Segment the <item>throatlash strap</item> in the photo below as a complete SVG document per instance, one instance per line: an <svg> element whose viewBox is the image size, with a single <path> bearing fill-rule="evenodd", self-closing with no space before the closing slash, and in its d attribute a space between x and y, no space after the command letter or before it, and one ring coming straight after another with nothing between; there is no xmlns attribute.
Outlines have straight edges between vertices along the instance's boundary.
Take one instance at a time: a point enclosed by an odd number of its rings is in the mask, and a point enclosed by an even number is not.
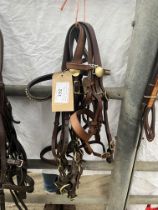
<svg viewBox="0 0 158 210"><path fill-rule="evenodd" d="M26 192L31 193L34 188L34 182L31 177L27 175L27 157L25 152L22 146L18 140L15 129L13 123L17 122L13 119L12 112L12 107L5 94L5 89L2 78L3 58L3 39L1 31L0 33L0 209L5 210L5 202L4 189L9 189L13 199L18 209L20 210L24 209L27 210L27 208L23 201L26 197ZM16 183L14 182L16 177Z"/></svg>
<svg viewBox="0 0 158 210"><path fill-rule="evenodd" d="M70 198L74 198L76 195L76 190L79 185L79 181L83 170L82 165L84 152L103 158L110 162L113 160L114 145L112 139L109 127L107 114L108 102L108 97L104 90L102 78L105 72L109 74L109 71L102 68L98 44L96 38L94 30L90 24L82 22L78 22L77 24L73 24L68 31L65 42L62 65L62 71L70 71L73 77L74 95L74 112L56 112L55 117L52 139L52 143L51 147L44 148L41 152L41 158L49 163L50 161L45 159L43 155L51 149L57 165L58 165L59 175L58 179L56 183L60 193L66 192ZM31 88L38 83L52 78L52 73L38 78L32 81L28 84L26 92L30 99L31 98L40 101L47 100L49 96L41 98L32 95ZM102 139L100 134L102 125L104 126L107 139L108 145L107 150L102 142ZM101 154L93 149L93 144L99 144L102 148ZM72 161L67 161L69 157Z"/></svg>

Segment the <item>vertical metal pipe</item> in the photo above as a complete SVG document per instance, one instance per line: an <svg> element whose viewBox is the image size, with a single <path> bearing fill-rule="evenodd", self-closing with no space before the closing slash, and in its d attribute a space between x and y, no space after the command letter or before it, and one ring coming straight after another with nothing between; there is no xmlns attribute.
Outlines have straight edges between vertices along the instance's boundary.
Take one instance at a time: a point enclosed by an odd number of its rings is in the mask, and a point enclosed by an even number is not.
<svg viewBox="0 0 158 210"><path fill-rule="evenodd" d="M158 0L141 0L137 2L135 26L133 32L128 63L125 88L124 97L122 104L118 129L116 151L115 155L114 168L111 175L112 181L109 190L109 196L107 210L125 210L128 196L129 188L132 177L133 168L137 152L138 141L140 132L139 129L140 111L141 103L146 85L150 74L152 65L155 58L156 52L158 48Z"/></svg>

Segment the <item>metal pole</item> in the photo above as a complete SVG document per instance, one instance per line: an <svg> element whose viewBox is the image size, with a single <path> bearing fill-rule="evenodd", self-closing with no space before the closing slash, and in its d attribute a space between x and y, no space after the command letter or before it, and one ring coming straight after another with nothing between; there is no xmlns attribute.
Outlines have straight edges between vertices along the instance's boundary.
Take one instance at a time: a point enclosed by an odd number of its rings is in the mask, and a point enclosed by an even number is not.
<svg viewBox="0 0 158 210"><path fill-rule="evenodd" d="M98 161L89 161L91 160L83 162L83 166L84 170L88 170L103 171L111 171L113 168L113 163L111 164L108 163L104 160ZM137 161L135 165L135 170L138 171L148 172L150 171L154 172L158 172L158 162L156 161ZM28 159L28 169L55 169L58 167L51 164L45 162L39 159Z"/></svg>
<svg viewBox="0 0 158 210"><path fill-rule="evenodd" d="M5 88L7 96L26 96L25 91L25 90L27 86L25 85L6 85ZM123 96L124 88L122 87L113 87L109 88L105 88L105 89L107 92L110 98L113 99L121 100ZM38 85L32 88L32 93L38 96L50 95L52 86L42 86Z"/></svg>
<svg viewBox="0 0 158 210"><path fill-rule="evenodd" d="M109 190L109 198L108 203L107 210L125 210L129 191L129 187L132 179L133 169L137 153L138 139L139 133L140 133L139 129L140 111L141 103L146 85L150 74L152 65L158 48L158 0L141 0L141 2L137 4L139 9L136 13L136 19L132 39L127 70L126 82L125 87L124 98L122 102L122 106L121 110L117 136L117 141L115 157L114 168L111 177L112 181Z"/></svg>

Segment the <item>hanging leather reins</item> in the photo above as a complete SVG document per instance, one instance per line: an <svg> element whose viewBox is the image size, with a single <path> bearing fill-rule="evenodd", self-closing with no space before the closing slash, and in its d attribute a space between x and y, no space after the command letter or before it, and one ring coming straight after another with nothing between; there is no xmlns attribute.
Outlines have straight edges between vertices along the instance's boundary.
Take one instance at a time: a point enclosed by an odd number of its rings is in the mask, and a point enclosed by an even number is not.
<svg viewBox="0 0 158 210"><path fill-rule="evenodd" d="M2 77L3 61L3 39L1 31L0 33L0 209L5 210L5 200L4 189L9 189L13 199L18 209L20 210L24 209L27 210L27 208L23 201L26 197L26 193L32 192L34 188L34 182L31 177L27 175L27 157L25 152L22 146L18 140L15 129L13 123L18 123L13 118L12 113L12 109L11 105L6 96L5 92L5 88Z"/></svg>

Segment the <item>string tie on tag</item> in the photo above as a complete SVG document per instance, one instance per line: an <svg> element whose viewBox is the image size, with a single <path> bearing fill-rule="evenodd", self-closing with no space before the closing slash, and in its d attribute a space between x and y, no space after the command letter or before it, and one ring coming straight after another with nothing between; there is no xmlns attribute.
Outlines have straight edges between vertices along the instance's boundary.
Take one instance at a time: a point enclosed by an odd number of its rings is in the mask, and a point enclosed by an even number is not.
<svg viewBox="0 0 158 210"><path fill-rule="evenodd" d="M78 20L79 8L80 4L79 6L80 2L80 0L77 0L76 7L76 14L75 21L77 25ZM84 5L83 8L84 6L83 17L85 23L86 17L86 0L82 0L84 1ZM60 9L62 12L64 10L66 3L67 5L68 0L64 0L64 1L61 6Z"/></svg>

